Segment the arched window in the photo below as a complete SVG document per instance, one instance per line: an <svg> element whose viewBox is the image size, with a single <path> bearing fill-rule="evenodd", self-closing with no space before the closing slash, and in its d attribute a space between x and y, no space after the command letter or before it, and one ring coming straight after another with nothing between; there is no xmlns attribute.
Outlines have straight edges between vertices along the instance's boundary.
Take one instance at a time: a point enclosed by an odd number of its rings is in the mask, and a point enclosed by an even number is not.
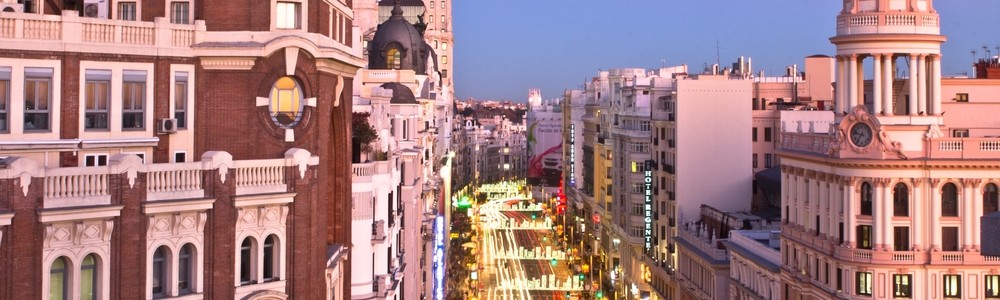
<svg viewBox="0 0 1000 300"><path fill-rule="evenodd" d="M983 191L983 215L995 212L1000 211L1000 204L998 204L998 199L1000 199L998 192L998 185L991 183L985 185Z"/></svg>
<svg viewBox="0 0 1000 300"><path fill-rule="evenodd" d="M285 128L290 128L296 125L300 119L304 107L303 94L299 85L295 79L286 75L277 80L272 88L270 95L270 113L274 122L280 127Z"/></svg>
<svg viewBox="0 0 1000 300"><path fill-rule="evenodd" d="M392 48L387 51L386 60L387 58L387 68L393 70L401 68L401 53L397 48Z"/></svg>
<svg viewBox="0 0 1000 300"><path fill-rule="evenodd" d="M263 278L264 282L278 280L275 270L277 269L276 262L277 262L275 258L277 253L276 244L277 239L274 235L270 235L265 239L263 249Z"/></svg>
<svg viewBox="0 0 1000 300"><path fill-rule="evenodd" d="M897 183L893 189L893 198L894 216L904 217L908 216L909 193L908 188L904 183Z"/></svg>
<svg viewBox="0 0 1000 300"><path fill-rule="evenodd" d="M956 185L952 183L948 183L943 186L942 190L941 215L947 217L958 217L958 190Z"/></svg>
<svg viewBox="0 0 1000 300"><path fill-rule="evenodd" d="M85 257L81 266L80 281L80 300L90 300L97 299L98 283L97 271L98 260L95 254L90 254Z"/></svg>
<svg viewBox="0 0 1000 300"><path fill-rule="evenodd" d="M178 290L180 295L192 293L192 287L193 273L195 269L194 262L194 246L191 244L185 244L181 249L178 256Z"/></svg>
<svg viewBox="0 0 1000 300"><path fill-rule="evenodd" d="M68 299L67 288L68 290L68 277L67 260L63 257L58 257L52 264L50 268L49 288L50 300L61 300Z"/></svg>
<svg viewBox="0 0 1000 300"><path fill-rule="evenodd" d="M160 246L155 250L152 260L152 280L151 284L152 288L152 293L154 297L161 297L166 295L167 291L167 280L169 277L169 268L167 265L167 252L169 251L166 246Z"/></svg>
<svg viewBox="0 0 1000 300"><path fill-rule="evenodd" d="M253 284L252 273L253 273L251 269L253 265L253 243L252 238L248 237L243 240L241 245L240 252L240 284L242 285Z"/></svg>
<svg viewBox="0 0 1000 300"><path fill-rule="evenodd" d="M861 215L871 216L873 212L873 190L871 184L867 182L863 182L861 186Z"/></svg>

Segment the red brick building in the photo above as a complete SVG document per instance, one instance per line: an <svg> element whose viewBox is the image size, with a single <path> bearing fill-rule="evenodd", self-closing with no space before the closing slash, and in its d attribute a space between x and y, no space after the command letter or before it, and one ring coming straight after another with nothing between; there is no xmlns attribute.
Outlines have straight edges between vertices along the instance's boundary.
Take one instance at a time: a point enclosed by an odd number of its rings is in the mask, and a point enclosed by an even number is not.
<svg viewBox="0 0 1000 300"><path fill-rule="evenodd" d="M350 282L348 273L340 276L350 239L350 155L349 150L352 82L358 68L364 65L352 22L353 16L351 0L183 1L12 1L0 2L0 145L0 268L0 299L288 299L340 298L346 296L342 282Z"/></svg>

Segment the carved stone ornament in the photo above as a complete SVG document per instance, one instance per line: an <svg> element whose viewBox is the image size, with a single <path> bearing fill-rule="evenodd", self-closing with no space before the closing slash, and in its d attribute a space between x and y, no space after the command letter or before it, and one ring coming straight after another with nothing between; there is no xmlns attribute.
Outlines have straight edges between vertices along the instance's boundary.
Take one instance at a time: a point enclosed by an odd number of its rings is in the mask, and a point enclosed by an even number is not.
<svg viewBox="0 0 1000 300"><path fill-rule="evenodd" d="M887 131L883 129L880 123L876 117L868 113L866 109L863 105L859 105L852 108L852 113L847 115L833 131L834 139L828 152L829 156L834 156L844 149L849 149L856 153L866 154L875 151L881 151L887 154L894 155L901 159L908 159L903 153L901 143L890 138ZM867 145L859 146L850 141L848 134L856 124L866 124L872 132L877 134L873 141L867 143Z"/></svg>
<svg viewBox="0 0 1000 300"><path fill-rule="evenodd" d="M943 132L942 132L937 124L931 124L929 129L927 133L925 133L925 139L928 139L941 138L945 136Z"/></svg>

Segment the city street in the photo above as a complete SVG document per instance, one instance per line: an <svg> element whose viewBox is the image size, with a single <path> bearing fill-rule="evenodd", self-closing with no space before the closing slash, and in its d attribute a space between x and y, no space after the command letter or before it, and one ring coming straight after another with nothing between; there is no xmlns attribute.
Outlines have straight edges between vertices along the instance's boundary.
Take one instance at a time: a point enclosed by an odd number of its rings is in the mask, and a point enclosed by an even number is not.
<svg viewBox="0 0 1000 300"><path fill-rule="evenodd" d="M553 242L554 230L539 207L526 207L530 201L517 199L505 199L490 202L480 206L480 227L484 232L480 233L482 249L479 259L481 263L480 286L480 299L572 299L578 294L579 286L577 274L573 274L567 264L566 256ZM567 293L571 293L571 297L567 298Z"/></svg>

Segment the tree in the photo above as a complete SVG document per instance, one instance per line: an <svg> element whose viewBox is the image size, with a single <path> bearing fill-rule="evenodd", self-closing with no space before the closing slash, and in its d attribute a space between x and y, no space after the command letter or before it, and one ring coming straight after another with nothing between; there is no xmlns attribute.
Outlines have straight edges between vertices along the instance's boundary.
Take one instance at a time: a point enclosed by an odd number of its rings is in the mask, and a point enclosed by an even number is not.
<svg viewBox="0 0 1000 300"><path fill-rule="evenodd" d="M360 162L360 153L371 153L374 149L371 143L379 137L375 129L369 122L370 113L366 112L354 112L352 115L352 147L353 153L352 157L355 163Z"/></svg>

